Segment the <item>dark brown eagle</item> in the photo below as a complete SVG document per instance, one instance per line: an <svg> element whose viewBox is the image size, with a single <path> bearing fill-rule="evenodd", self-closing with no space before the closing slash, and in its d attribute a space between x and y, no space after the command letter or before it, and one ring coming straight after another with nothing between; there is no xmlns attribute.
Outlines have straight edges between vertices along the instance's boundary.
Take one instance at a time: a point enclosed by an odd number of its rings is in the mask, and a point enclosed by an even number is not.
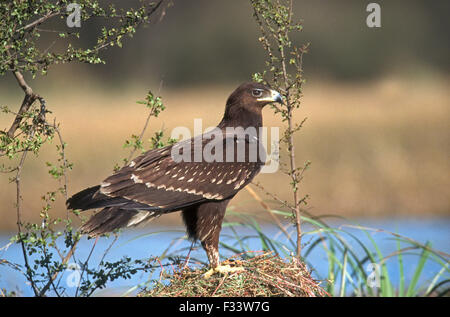
<svg viewBox="0 0 450 317"><path fill-rule="evenodd" d="M265 161L259 136L262 125L262 108L270 102L282 102L280 94L264 85L256 83L243 83L228 97L223 118L214 130L196 137L163 148L150 150L133 160L126 166L104 180L100 185L88 188L76 194L67 200L67 208L83 210L103 208L89 219L81 228L81 232L93 237L124 227L134 226L170 212L181 211L189 238L200 241L207 254L211 267L207 274L235 270L227 266L220 266L218 249L219 237L226 208L231 199L257 175Z"/></svg>

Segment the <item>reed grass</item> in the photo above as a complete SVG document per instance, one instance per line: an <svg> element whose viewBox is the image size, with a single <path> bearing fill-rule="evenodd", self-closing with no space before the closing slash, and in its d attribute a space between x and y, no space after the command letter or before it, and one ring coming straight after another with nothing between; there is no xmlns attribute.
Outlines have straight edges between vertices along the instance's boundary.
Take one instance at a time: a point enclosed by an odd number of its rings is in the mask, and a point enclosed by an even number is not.
<svg viewBox="0 0 450 317"><path fill-rule="evenodd" d="M236 254L225 260L225 264L229 263L245 267L244 273L234 273L229 276L214 275L213 279L209 281L202 278L207 269L206 263L197 259L193 262L206 265L198 267L180 266L174 270L164 272L158 280L146 285L139 296L321 296L399 297L434 296L448 296L450 292L450 270L449 265L450 255L433 248L430 242L422 243L396 233L376 228L364 227L352 221L342 219L345 224L334 226L329 225L320 217L302 217L302 221L308 229L303 231L303 250L301 261L293 262L295 251L295 243L289 233L295 229L289 223L274 237L268 236L254 215L228 210L226 215L234 221L227 221L222 225L230 230L222 235L221 248ZM323 252L328 267L327 274L320 277L314 268L317 264L311 260L313 252ZM373 238L373 233L384 233L388 241L395 245L395 251L387 254L382 253L380 243ZM425 278L425 266L431 261L439 265L439 269L433 274L432 278ZM289 288L281 290L273 285L274 280L286 285L295 284L300 288ZM395 261L398 268L398 279L393 276L397 273L388 268L387 261ZM257 240L262 248L259 252L250 249L250 240ZM273 214L286 217L290 216L289 212L270 209ZM300 273L302 280L296 280L286 274L290 269L294 277ZM180 250L167 252L168 257L180 254ZM271 225L278 226L281 222L272 222ZM263 276L271 276L267 281ZM280 277L286 277L283 283Z"/></svg>
<svg viewBox="0 0 450 317"><path fill-rule="evenodd" d="M305 244L301 259L312 269L316 264L310 261L311 254L319 249L325 253L328 266L327 276L315 277L321 280L327 281L325 289L331 296L380 296L384 297L403 296L411 297L418 296L435 296L450 295L450 273L449 266L450 254L433 249L431 242L422 243L396 233L381 229L364 227L345 219L348 224L340 225L336 227L329 225L319 217L318 218L302 216L302 222L309 225L309 230L304 230L303 237ZM267 236L256 221L251 215L240 215L235 213L234 215L242 218L242 222L234 222L225 224L231 228L236 242L232 245L222 243L222 247L237 252L245 250L245 241L251 238L258 239L264 251L272 250L278 254L288 257L295 250L291 236L286 236L293 228L286 227L279 231L277 238ZM389 254L383 254L381 247L374 239L373 233L383 233L396 247L396 251ZM431 280L424 279L425 267L431 260L440 266ZM388 270L387 261L395 261L398 267L398 282L394 283L393 272ZM253 234L242 236L238 234L240 225L254 230ZM291 213L278 210L270 210L276 214L289 217ZM416 257L406 263L404 257ZM404 265L408 265L408 272L413 272L408 276ZM358 236L365 235L367 242ZM371 271L368 264L377 269ZM359 235L355 234L354 230L359 231Z"/></svg>

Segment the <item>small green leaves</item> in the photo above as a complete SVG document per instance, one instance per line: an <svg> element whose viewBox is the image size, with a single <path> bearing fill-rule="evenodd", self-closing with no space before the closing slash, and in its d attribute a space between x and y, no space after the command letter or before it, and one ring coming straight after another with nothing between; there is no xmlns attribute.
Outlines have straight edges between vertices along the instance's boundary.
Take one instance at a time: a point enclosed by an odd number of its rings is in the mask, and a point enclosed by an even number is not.
<svg viewBox="0 0 450 317"><path fill-rule="evenodd" d="M307 167L301 168L296 168L294 145L294 135L303 126L304 120L299 124L294 123L294 111L300 107L300 100L302 96L303 72L303 54L307 52L307 46L303 45L300 50L295 47L290 39L290 35L301 30L301 22L293 21L293 0L250 0L254 10L254 17L259 27L261 35L258 39L267 55L266 68L263 73L258 73L252 76L254 81L266 83L282 95L283 102L280 106L275 104L271 105L274 113L280 115L283 122L288 123L280 141L286 146L289 162L289 166L283 171L290 177L290 185L293 196L293 204L292 209L297 231L296 257L300 258L301 252L301 204L306 202L307 196L300 198L299 187L303 173Z"/></svg>
<svg viewBox="0 0 450 317"><path fill-rule="evenodd" d="M100 17L110 22L107 27L103 27L98 34L96 44L88 48L77 48L73 40L79 38L79 32L72 32L69 26L52 29L47 28L47 23L58 18L65 20L68 14L66 11L67 1L20 1L0 1L0 76L11 70L18 70L22 72L29 72L33 77L38 74L45 75L49 67L55 64L66 63L76 61L93 64L105 63L99 55L101 50L115 46L122 47L124 36L132 37L140 25L148 23L150 15L154 13L152 9L156 4L143 2L135 8L124 8L118 9L112 4L105 8L96 0L86 0L81 2L81 20L86 21ZM43 33L53 36L54 45L59 41L59 45L43 46L39 42Z"/></svg>
<svg viewBox="0 0 450 317"><path fill-rule="evenodd" d="M51 66L76 61L91 64L104 64L105 62L100 55L101 51L113 46L122 47L124 38L133 36L139 26L146 23L162 1L151 3L143 1L135 8L117 9L111 3L108 7L97 0L82 0L79 6L81 10L81 19L85 21L96 18L102 18L107 26L98 31L97 40L89 47L79 47L77 40L81 35L67 23L67 28L63 25L70 13L65 10L70 1L51 1L47 0L31 1L12 0L0 2L0 76L12 71L26 94L24 102L16 114L3 104L0 109L0 115L11 116L12 125L10 129L0 131L0 156L6 160L9 164L0 163L0 172L13 174L9 179L16 184L16 206L18 234L10 240L22 246L24 267L14 264L23 275L36 296L44 296L51 289L56 296L66 295L66 288L57 280L68 267L68 259L78 262L75 257L71 258L81 235L72 225L72 217L84 219L78 211L67 211L66 219L54 218L49 214L59 197L67 200L66 175L73 165L66 158L65 145L56 122L50 123L46 115L51 112L46 108L45 100L38 95L21 79L30 74L33 79L39 74L45 75ZM22 222L21 171L29 152L38 155L45 144L55 140L59 140L55 147L57 152L56 159L45 162L45 167L51 177L58 181L58 188L42 195L43 208L34 211L40 216L40 223ZM148 270L148 263L138 262L130 263L130 257L116 262L102 262L101 267L90 268L87 261L79 264L86 273L79 287L82 296L89 296L98 288L103 288L107 282L119 278L129 278L139 270ZM164 109L161 98L149 93L143 102L150 111L151 116L158 116ZM125 147L143 150L142 136L134 135L125 143ZM155 146L162 146L162 132L155 136L153 142ZM51 29L56 25L59 29ZM41 43L43 37L46 42Z"/></svg>
<svg viewBox="0 0 450 317"><path fill-rule="evenodd" d="M165 107L162 101L162 98L158 96L159 97L154 96L154 94L150 91L149 91L146 96L145 100L138 101L135 103L147 105L145 106L150 109L151 113L152 116L157 117L160 113L161 112L165 110Z"/></svg>
<svg viewBox="0 0 450 317"><path fill-rule="evenodd" d="M162 101L162 98L154 95L150 90L146 95L145 100L136 101L137 104L141 104L145 106L149 111L146 122L140 134L140 135L133 134L130 139L126 140L123 147L126 148L132 148L128 157L122 159L123 165L116 163L113 169L115 173L123 166L127 165L137 150L140 150L142 153L146 151L143 140L143 137L147 129L149 121L153 117L157 117L161 112L165 110L165 107ZM160 148L174 143L178 141L169 137L165 143L164 140L164 132L161 128L161 130L155 132L149 141L150 141L150 149Z"/></svg>
<svg viewBox="0 0 450 317"><path fill-rule="evenodd" d="M138 135L134 135L134 133L128 141L128 138L125 142L123 147L126 148L131 148L134 150L141 149L142 151L143 147L142 141Z"/></svg>
<svg viewBox="0 0 450 317"><path fill-rule="evenodd" d="M252 79L254 82L261 83L264 81L263 76L263 74L259 73L255 73L252 75Z"/></svg>
<svg viewBox="0 0 450 317"><path fill-rule="evenodd" d="M154 97L152 93L149 92L145 101L138 101L135 103L147 105L145 106L150 109L149 117L157 117L161 111L165 110L165 107L162 102L160 97ZM150 141L150 149L159 148L175 143L178 140L170 138L164 143L164 130L160 130L156 131L149 141ZM126 148L131 148L133 152L137 150L145 151L144 145L142 139L143 134L139 135L132 134L130 138L126 140L123 147ZM125 165L128 161L128 159L124 159Z"/></svg>
<svg viewBox="0 0 450 317"><path fill-rule="evenodd" d="M162 148L168 145L169 145L173 144L177 142L177 140L169 137L165 143L163 139L164 135L164 131L163 130L159 130L154 133L154 136L152 136L150 141L151 143L151 149L158 148Z"/></svg>

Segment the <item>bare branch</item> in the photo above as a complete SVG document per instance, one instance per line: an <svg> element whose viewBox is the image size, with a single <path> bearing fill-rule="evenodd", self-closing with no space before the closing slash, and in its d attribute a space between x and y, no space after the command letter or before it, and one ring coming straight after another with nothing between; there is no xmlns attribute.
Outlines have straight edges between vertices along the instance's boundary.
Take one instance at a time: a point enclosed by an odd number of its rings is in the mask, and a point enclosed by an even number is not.
<svg viewBox="0 0 450 317"><path fill-rule="evenodd" d="M26 30L31 29L43 23L49 19L62 13L59 11L55 11L57 12L50 12L42 17L32 22L20 29L18 30Z"/></svg>
<svg viewBox="0 0 450 317"><path fill-rule="evenodd" d="M6 134L11 138L13 137L15 132L19 126L22 120L24 112L27 112L30 107L37 99L42 99L39 95L34 93L32 89L26 82L21 72L16 70L17 71L13 71L14 76L16 79L20 87L21 87L25 94L22 104L10 128Z"/></svg>

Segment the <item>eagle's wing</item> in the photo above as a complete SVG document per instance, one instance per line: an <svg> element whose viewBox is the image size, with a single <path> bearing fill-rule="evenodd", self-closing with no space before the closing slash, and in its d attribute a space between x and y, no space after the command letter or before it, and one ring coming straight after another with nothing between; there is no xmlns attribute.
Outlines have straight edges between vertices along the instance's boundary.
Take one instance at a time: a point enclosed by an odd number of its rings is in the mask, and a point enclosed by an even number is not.
<svg viewBox="0 0 450 317"><path fill-rule="evenodd" d="M202 137L200 142L196 142L196 138L184 141L172 146L151 150L136 158L128 165L103 181L99 188L92 188L93 194L88 205L81 209L87 209L103 207L118 207L123 210L143 210L154 211L158 214L182 209L189 206L209 200L222 200L232 197L250 182L259 171L263 164L261 160L251 161L248 154L252 140L226 136L215 142ZM206 145L217 150L221 146L223 151L222 161L206 161L202 156L200 161L196 161L194 153L196 149L204 150ZM178 161L174 157L174 153L182 153L190 148L190 159ZM239 143L245 143L245 157L238 162L237 155L237 148ZM226 153L233 147L234 158L230 162L226 161ZM68 205L77 208L76 204L69 201Z"/></svg>

